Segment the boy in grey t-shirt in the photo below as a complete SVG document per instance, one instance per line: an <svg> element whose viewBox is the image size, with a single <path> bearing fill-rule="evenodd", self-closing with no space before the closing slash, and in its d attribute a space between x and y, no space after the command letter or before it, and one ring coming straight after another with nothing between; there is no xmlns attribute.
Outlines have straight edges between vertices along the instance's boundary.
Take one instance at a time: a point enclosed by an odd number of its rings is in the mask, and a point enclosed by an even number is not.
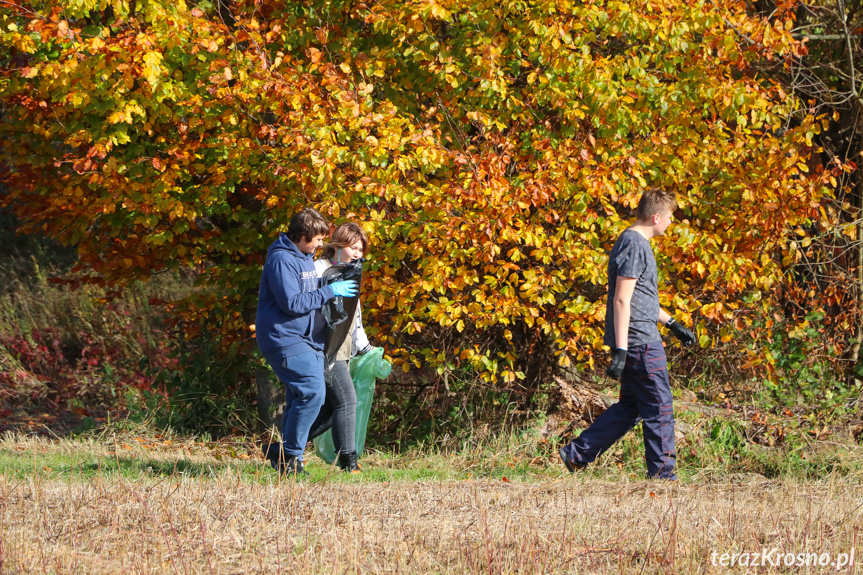
<svg viewBox="0 0 863 575"><path fill-rule="evenodd" d="M606 374L621 381L620 400L605 411L578 438L559 450L560 455L569 471L586 466L642 420L648 477L675 480L674 468L676 459L673 408L666 358L657 323L663 323L685 346L694 343L695 337L691 331L673 320L659 305L657 267L649 239L663 234L669 225L676 205L675 193L661 189L649 189L643 193L638 205L636 222L619 236L610 255L608 267L609 288L607 301L604 343L612 349L612 360Z"/></svg>
<svg viewBox="0 0 863 575"><path fill-rule="evenodd" d="M628 335L628 347L662 341L657 325L660 309L659 303L657 266L649 240L633 229L629 228L620 235L613 248L609 258L608 275L608 291L605 324L604 344L613 349L617 348L614 327L614 308L613 304L617 285L617 278L636 278L629 308L630 312Z"/></svg>

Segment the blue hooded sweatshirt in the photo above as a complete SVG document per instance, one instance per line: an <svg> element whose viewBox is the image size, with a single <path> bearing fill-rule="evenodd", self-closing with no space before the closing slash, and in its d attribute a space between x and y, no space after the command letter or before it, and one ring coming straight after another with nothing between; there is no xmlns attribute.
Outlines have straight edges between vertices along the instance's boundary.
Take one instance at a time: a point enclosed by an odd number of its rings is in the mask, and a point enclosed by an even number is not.
<svg viewBox="0 0 863 575"><path fill-rule="evenodd" d="M312 254L303 254L283 232L270 246L261 277L256 322L256 338L259 349L264 352L282 348L284 357L294 356L308 351L322 351L324 347L323 329L315 323L323 320L317 310L335 296L330 286L319 287L319 281Z"/></svg>

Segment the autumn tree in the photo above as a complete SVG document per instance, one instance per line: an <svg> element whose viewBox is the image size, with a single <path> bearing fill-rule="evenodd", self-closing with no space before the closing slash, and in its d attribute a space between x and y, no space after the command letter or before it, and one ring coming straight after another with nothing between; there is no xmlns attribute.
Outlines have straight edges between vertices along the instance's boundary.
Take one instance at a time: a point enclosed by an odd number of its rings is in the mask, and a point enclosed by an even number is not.
<svg viewBox="0 0 863 575"><path fill-rule="evenodd" d="M682 211L670 235L658 242L663 304L697 332L704 349L749 331L756 315L776 305L795 233L819 218L833 183L828 172L814 170L814 139L830 120L813 111L789 120L804 105L796 94L754 65L765 60L792 62L807 50L789 31L735 1L533 2L519 0L343 1L130 2L126 0L0 1L0 95L4 116L0 131L7 194L2 200L25 222L21 231L41 231L78 246L82 280L117 286L163 269L191 266L200 270L202 291L185 313L221 317L224 330L238 338L248 337L242 312L253 308L264 250L297 207L312 204L336 222L355 218L368 229L373 245L364 302L371 329L403 368L426 367L444 376L465 367L503 389L532 391L558 369L592 369L601 353L607 254L615 237L630 223L640 190L655 184L679 190ZM757 347L746 352L753 365L765 359Z"/></svg>
<svg viewBox="0 0 863 575"><path fill-rule="evenodd" d="M863 104L861 66L863 59L863 2L856 0L821 1L807 2L797 0L789 2L749 2L748 12L788 31L806 47L792 58L781 62L763 59L752 65L798 97L802 105L788 120L797 123L814 114L829 119L828 125L814 136L816 151L812 162L827 172L830 186L836 193L825 203L823 216L811 224L789 269L793 279L789 286L788 299L802 316L806 310L823 302L829 311L825 321L825 342L840 341L838 347L850 365L859 364L860 345L863 340L863 207L863 172L859 168L863 155Z"/></svg>

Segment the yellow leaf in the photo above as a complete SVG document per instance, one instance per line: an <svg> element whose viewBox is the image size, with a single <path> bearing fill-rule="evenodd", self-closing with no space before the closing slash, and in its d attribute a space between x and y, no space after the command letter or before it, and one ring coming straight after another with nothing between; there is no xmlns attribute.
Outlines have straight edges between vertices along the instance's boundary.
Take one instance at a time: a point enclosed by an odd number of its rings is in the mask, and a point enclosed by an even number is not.
<svg viewBox="0 0 863 575"><path fill-rule="evenodd" d="M444 8L436 4L432 4L431 8L431 12L434 17L444 20L449 20L451 16L449 12Z"/></svg>

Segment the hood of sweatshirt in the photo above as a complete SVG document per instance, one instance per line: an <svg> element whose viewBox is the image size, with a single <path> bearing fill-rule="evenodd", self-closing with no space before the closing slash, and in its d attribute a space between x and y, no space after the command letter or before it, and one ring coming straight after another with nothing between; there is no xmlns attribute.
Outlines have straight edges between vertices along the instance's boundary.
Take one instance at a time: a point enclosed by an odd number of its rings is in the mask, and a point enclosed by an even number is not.
<svg viewBox="0 0 863 575"><path fill-rule="evenodd" d="M267 260L274 254L283 250L300 259L307 259L312 262L313 258L313 254L306 254L300 251L297 245L292 241L288 237L285 233L281 233L277 239L268 247Z"/></svg>

